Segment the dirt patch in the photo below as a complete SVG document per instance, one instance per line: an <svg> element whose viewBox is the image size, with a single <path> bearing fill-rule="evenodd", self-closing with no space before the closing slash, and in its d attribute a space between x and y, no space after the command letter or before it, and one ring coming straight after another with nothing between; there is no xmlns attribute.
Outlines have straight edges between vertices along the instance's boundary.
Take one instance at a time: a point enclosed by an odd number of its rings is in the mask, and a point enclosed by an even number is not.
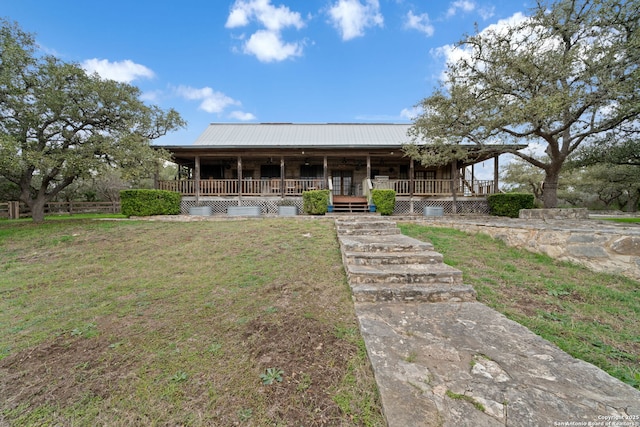
<svg viewBox="0 0 640 427"><path fill-rule="evenodd" d="M133 361L123 356L110 351L110 344L107 339L100 336L91 338L73 337L66 334L27 350L9 356L0 360L1 394L7 398L2 407L3 411L20 407L34 409L44 405L57 406L65 406L76 402L88 395L104 398L108 397L112 390L110 386L129 374Z"/></svg>
<svg viewBox="0 0 640 427"><path fill-rule="evenodd" d="M285 316L278 325L258 318L248 326L245 338L249 341L249 347L258 363L261 372L269 368L283 369L282 382L275 382L271 385L263 385L263 390L271 403L269 411L273 413L274 418L284 421L286 425L335 425L343 415L338 407L326 390L338 387L344 375L344 369L353 355L353 344L336 337L336 332L314 319L306 319L295 316ZM291 405L292 398L311 410L300 410L300 405ZM332 360L332 365L322 364L323 360Z"/></svg>

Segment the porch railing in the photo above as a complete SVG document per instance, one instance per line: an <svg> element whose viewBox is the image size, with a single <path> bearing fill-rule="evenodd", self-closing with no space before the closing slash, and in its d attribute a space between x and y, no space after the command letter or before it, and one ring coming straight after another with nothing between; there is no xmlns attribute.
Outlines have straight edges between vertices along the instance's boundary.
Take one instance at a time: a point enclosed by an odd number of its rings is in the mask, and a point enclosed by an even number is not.
<svg viewBox="0 0 640 427"><path fill-rule="evenodd" d="M297 196L302 195L303 191L327 188L324 181L320 179L282 179L243 179L241 189L241 196L284 196L288 195ZM199 196L238 196L238 179L207 179L199 181L200 188ZM452 194L451 180L445 179L415 179L414 184L414 196L447 196ZM456 193L461 196L484 196L495 193L494 180L475 180L471 182L461 179L456 184ZM176 180L172 181L159 181L159 189L179 192L184 195L192 196L196 195L196 180ZM410 196L410 180L391 180L385 185L394 190L398 196Z"/></svg>
<svg viewBox="0 0 640 427"><path fill-rule="evenodd" d="M249 196L284 195L301 195L303 191L324 189L323 179L283 179L276 178L274 179L243 179L241 185L241 194ZM236 179L204 179L199 181L199 196L233 196L239 194L239 181ZM158 181L158 188L162 190L175 191L185 195L194 196L196 193L197 180L175 180L173 181Z"/></svg>
<svg viewBox="0 0 640 427"><path fill-rule="evenodd" d="M427 179L423 180L417 179L414 182L414 190L413 194L417 196L435 196L450 195L452 192L452 181L449 179ZM473 181L473 186L470 182L463 180L459 180L456 184L455 188L457 193L462 196L485 196L494 192L494 180L477 180ZM389 180L389 186L396 191L396 195L407 196L411 194L410 187L410 180Z"/></svg>

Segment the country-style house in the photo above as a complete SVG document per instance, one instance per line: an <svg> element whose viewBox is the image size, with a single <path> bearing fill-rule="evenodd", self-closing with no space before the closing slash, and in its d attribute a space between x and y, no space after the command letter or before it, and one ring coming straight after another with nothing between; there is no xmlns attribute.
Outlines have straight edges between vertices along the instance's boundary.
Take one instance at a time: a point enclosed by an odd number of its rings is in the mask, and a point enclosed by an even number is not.
<svg viewBox="0 0 640 427"><path fill-rule="evenodd" d="M471 160L465 163L455 162L437 167L425 167L404 155L401 147L409 141L408 132L410 124L328 123L324 124L267 123L253 124L236 124L212 123L190 146L161 146L173 154L173 160L180 168L175 180L157 182L157 188L179 192L183 195L182 208L185 213L193 206L211 206L213 213L224 213L229 206L260 206L263 213L277 212L280 204L293 204L302 207L302 192L315 189L330 189L335 211L367 211L367 196L372 188L390 188L396 191L396 213L420 213L425 206L443 206L445 212L483 212L487 211L486 196L498 190L498 156L504 151L498 146L488 153L469 146ZM493 159L494 177L489 180L479 180L474 177L474 165Z"/></svg>

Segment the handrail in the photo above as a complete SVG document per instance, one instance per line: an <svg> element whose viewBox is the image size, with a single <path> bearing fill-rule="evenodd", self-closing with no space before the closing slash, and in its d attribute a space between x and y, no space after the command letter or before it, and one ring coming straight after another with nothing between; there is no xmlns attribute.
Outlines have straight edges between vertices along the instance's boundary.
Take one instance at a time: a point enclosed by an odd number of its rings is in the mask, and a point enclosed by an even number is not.
<svg viewBox="0 0 640 427"><path fill-rule="evenodd" d="M330 175L326 183L320 178L294 179L288 178L284 180L284 188L281 188L281 179L242 179L241 195L254 196L301 196L303 191L326 188L330 189L330 203L333 203L333 193L334 189L332 177ZM238 196L238 179L204 179L200 181L200 196ZM451 194L451 179L415 179L413 196L446 196ZM460 178L456 183L456 190L458 194L468 196L485 196L501 190L494 188L494 180L474 180L473 185ZM159 189L179 192L187 196L195 196L196 180L158 181ZM385 186L394 190L398 196L410 196L410 180L406 179L390 179ZM373 180L367 178L362 181L363 195L371 202L371 191L374 187Z"/></svg>

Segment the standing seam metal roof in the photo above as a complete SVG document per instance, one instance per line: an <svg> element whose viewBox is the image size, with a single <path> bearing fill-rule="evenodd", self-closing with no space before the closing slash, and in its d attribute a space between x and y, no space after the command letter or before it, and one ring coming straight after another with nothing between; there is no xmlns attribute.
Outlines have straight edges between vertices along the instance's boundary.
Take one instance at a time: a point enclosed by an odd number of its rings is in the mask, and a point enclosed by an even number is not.
<svg viewBox="0 0 640 427"><path fill-rule="evenodd" d="M307 124L273 123L251 124L224 124L212 123L196 140L193 145L228 147L260 147L269 146L274 147L281 146L310 147L317 146L348 147L398 146L411 141L407 133L412 124L351 124L347 123L337 124Z"/></svg>

